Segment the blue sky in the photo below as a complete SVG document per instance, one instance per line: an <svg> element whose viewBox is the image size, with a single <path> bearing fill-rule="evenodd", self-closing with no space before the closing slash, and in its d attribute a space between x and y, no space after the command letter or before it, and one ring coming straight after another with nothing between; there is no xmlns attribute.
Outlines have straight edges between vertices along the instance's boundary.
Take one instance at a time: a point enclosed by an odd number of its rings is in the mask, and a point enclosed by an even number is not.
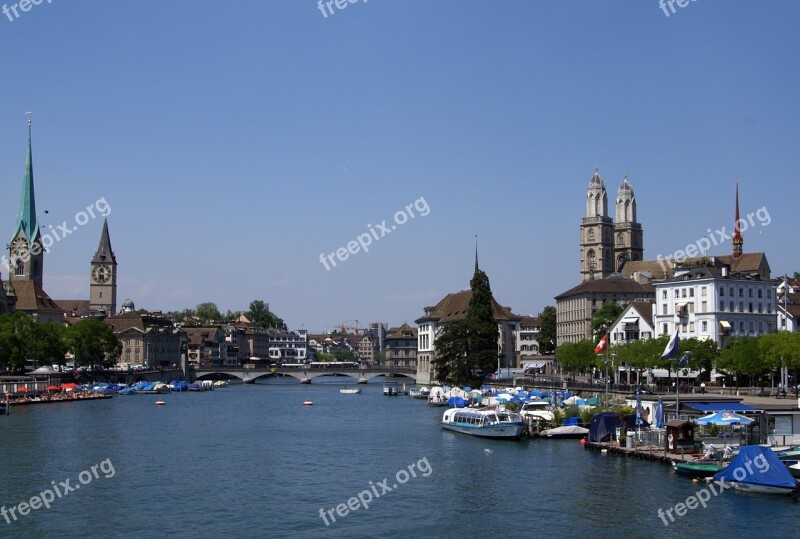
<svg viewBox="0 0 800 539"><path fill-rule="evenodd" d="M263 299L292 327L325 331L344 321L410 323L446 293L469 287L475 233L480 237L480 259L497 299L521 314L535 314L578 281L579 231L587 185L596 163L612 198L626 171L636 193L648 260L673 252L723 226L732 227L735 180L739 178L742 213L765 207L772 221L745 232L745 251L766 251L775 275L800 270L797 247L798 105L800 4L792 1L714 0L692 2L667 18L656 0L530 2L361 0L324 17L312 0L120 2L46 0L12 21L0 14L2 93L0 104L0 230L13 234L25 159L25 111L33 111L34 168L40 224L56 226L104 196L111 208L108 225L119 264L119 299L132 298L140 308L172 310L212 300L222 309L246 309L250 299ZM45 261L45 289L55 298L88 298L88 269L103 223L94 218L54 246ZM429 209L327 271L318 257L342 247L422 197ZM728 243L708 254L729 254Z"/></svg>

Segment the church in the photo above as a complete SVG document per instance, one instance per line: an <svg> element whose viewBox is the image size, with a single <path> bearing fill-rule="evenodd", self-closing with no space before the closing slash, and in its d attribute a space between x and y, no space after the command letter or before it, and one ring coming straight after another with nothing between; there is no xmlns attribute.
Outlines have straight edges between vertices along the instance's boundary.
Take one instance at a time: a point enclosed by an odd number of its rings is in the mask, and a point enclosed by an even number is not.
<svg viewBox="0 0 800 539"><path fill-rule="evenodd" d="M41 322L53 322L60 323L86 315L99 316L110 316L116 313L117 261L111 246L107 221L104 222L101 238L90 267L90 300L52 300L44 289L43 283L45 247L36 212L31 135L31 123L29 119L28 130L27 155L23 180L21 200L14 233L7 247L9 251L8 257L3 257L8 274L7 280L0 288L0 315L15 311L25 312Z"/></svg>

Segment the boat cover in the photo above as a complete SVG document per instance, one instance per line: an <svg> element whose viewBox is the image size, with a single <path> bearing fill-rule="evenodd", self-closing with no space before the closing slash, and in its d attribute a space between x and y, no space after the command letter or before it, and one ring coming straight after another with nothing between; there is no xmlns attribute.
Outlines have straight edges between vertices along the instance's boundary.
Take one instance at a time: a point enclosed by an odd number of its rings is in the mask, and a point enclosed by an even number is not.
<svg viewBox="0 0 800 539"><path fill-rule="evenodd" d="M791 488L796 487L797 483L789 471L770 448L756 445L740 447L738 454L726 468L713 476L714 481L737 482L758 485Z"/></svg>
<svg viewBox="0 0 800 539"><path fill-rule="evenodd" d="M589 429L589 433L588 442L595 442L611 441L615 438L616 428L622 427L622 420L616 413L610 412L603 412L593 416Z"/></svg>

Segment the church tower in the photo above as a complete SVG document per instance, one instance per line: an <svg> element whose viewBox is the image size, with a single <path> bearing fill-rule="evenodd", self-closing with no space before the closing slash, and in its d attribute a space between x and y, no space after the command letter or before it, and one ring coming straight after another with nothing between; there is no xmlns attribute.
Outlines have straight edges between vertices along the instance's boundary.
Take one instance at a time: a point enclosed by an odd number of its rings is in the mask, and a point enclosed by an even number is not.
<svg viewBox="0 0 800 539"><path fill-rule="evenodd" d="M43 259L44 249L41 242L41 235L36 215L32 159L31 134L31 122L29 118L28 123L28 137L27 154L20 207L17 222L17 227L10 244L10 262L9 279L12 283L18 281L33 282L36 289L41 289L43 280Z"/></svg>
<svg viewBox="0 0 800 539"><path fill-rule="evenodd" d="M91 263L90 284L90 310L100 310L105 312L108 317L116 314L117 272L117 265L116 258L111 246L106 218L104 224L99 244Z"/></svg>
<svg viewBox="0 0 800 539"><path fill-rule="evenodd" d="M608 196L597 167L588 186L586 205L586 215L582 220L580 227L581 237L580 253L581 257L581 282L604 278L614 272L614 224L608 216Z"/></svg>
<svg viewBox="0 0 800 539"><path fill-rule="evenodd" d="M732 240L733 252L732 256L734 260L741 258L743 251L743 247L744 241L740 226L739 202L738 187L738 180L736 186L735 211L735 215L734 232Z"/></svg>
<svg viewBox="0 0 800 539"><path fill-rule="evenodd" d="M619 272L626 261L643 261L643 233L641 224L637 222L636 211L636 200L635 195L626 175L618 190L616 202L616 217L614 225L614 231L615 271Z"/></svg>

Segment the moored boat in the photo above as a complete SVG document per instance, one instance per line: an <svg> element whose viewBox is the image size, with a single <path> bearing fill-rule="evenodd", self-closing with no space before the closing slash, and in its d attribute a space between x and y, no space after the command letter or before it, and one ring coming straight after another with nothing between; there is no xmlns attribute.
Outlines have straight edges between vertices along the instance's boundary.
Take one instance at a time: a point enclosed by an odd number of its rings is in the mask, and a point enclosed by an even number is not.
<svg viewBox="0 0 800 539"><path fill-rule="evenodd" d="M585 437L590 430L576 425L565 425L563 426L543 430L537 434L541 437L556 439L579 439Z"/></svg>
<svg viewBox="0 0 800 539"><path fill-rule="evenodd" d="M724 467L717 462L713 461L691 461L689 462L673 462L673 466L676 473L691 478L701 478L710 477L721 471Z"/></svg>
<svg viewBox="0 0 800 539"><path fill-rule="evenodd" d="M344 386L338 391L342 394L357 394L361 393L361 389L359 388L352 388L345 386Z"/></svg>
<svg viewBox="0 0 800 539"><path fill-rule="evenodd" d="M442 427L448 430L485 438L516 440L520 438L526 429L526 425L518 413L490 408L469 409L465 408L450 408L443 413Z"/></svg>
<svg viewBox="0 0 800 539"><path fill-rule="evenodd" d="M388 396L398 396L400 393L398 382L392 381L384 382L383 389L383 395Z"/></svg>
<svg viewBox="0 0 800 539"><path fill-rule="evenodd" d="M732 485L735 489L748 492L772 494L793 494L797 488L797 482L786 466L782 463L771 449L757 445L741 447L738 454L725 469L715 474L711 480L720 484Z"/></svg>

